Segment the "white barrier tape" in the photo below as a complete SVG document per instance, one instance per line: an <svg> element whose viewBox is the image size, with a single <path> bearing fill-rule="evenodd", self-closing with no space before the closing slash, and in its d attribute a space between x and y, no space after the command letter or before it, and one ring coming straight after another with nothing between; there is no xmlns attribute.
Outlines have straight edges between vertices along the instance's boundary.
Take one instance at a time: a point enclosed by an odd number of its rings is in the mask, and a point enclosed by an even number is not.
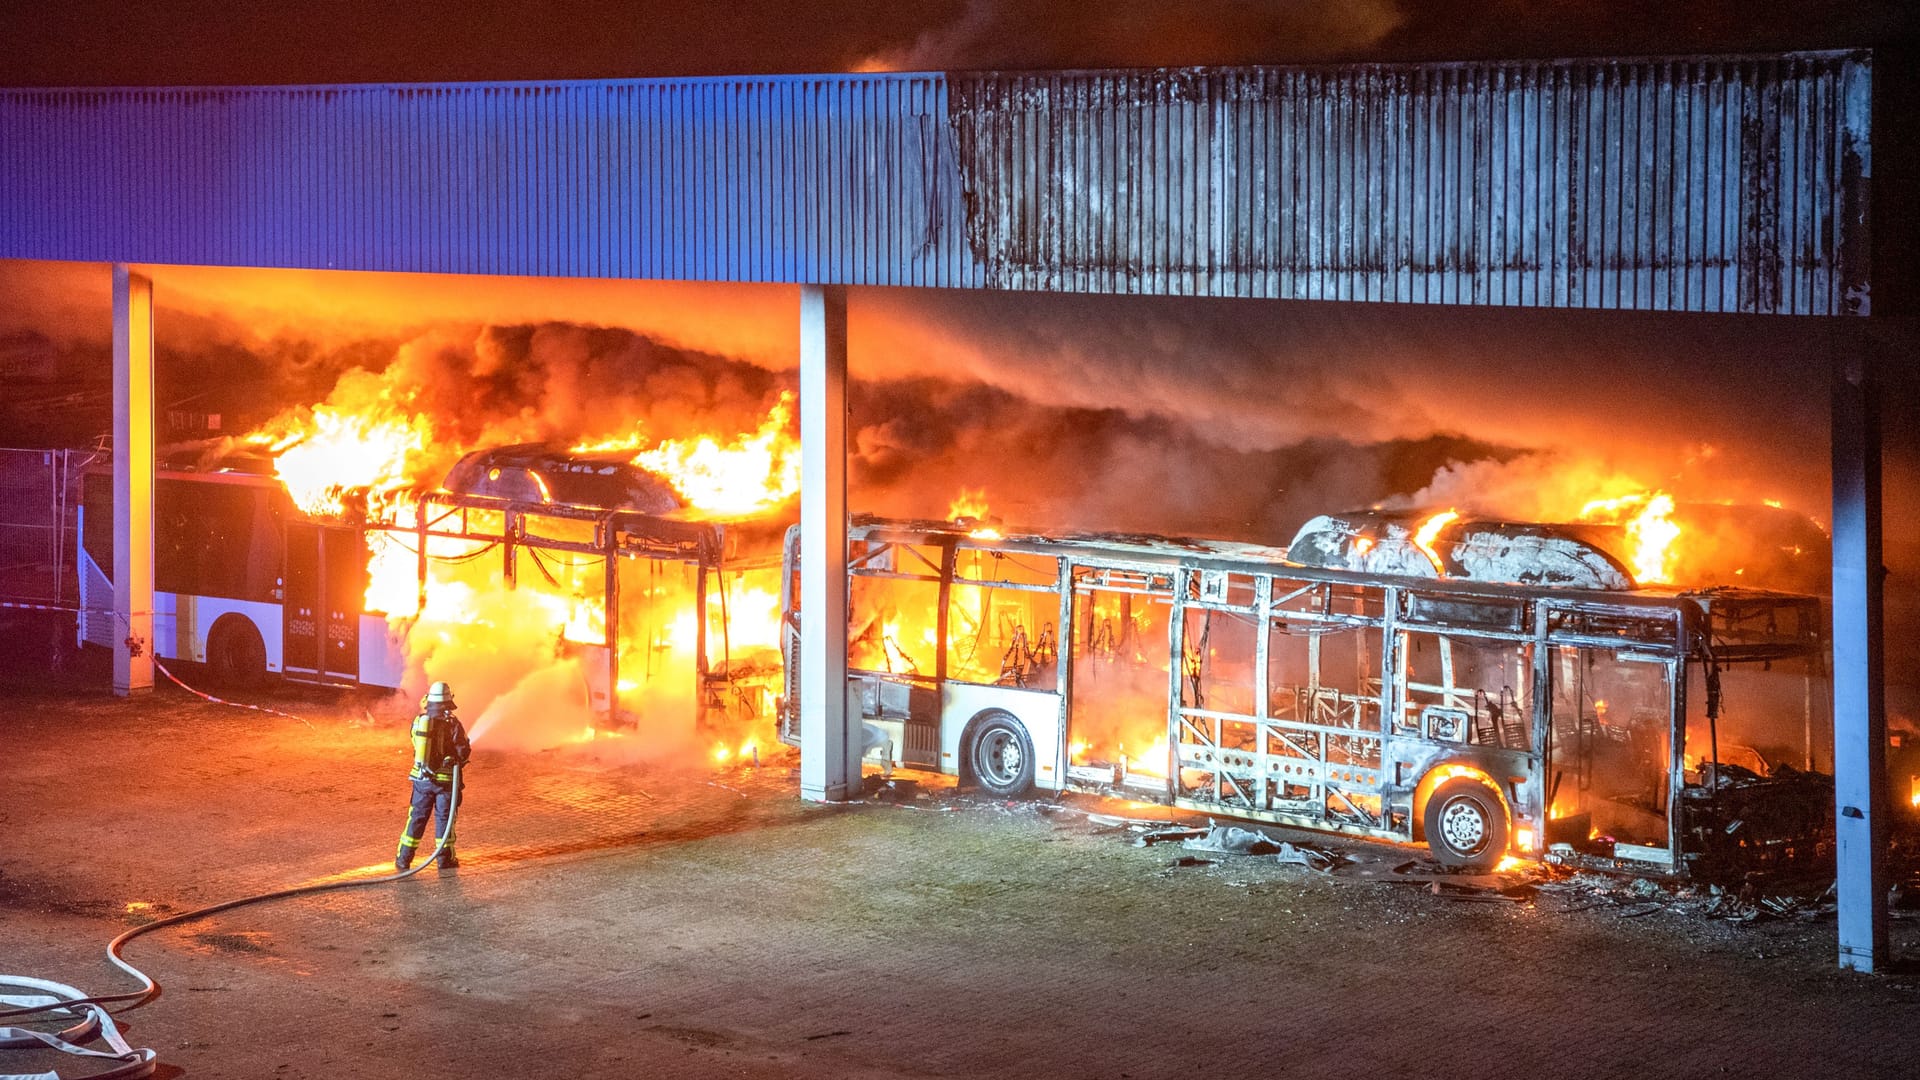
<svg viewBox="0 0 1920 1080"><path fill-rule="evenodd" d="M310 728L314 726L305 717L262 706L230 701L207 693L189 685L175 676L156 655L152 660L154 666L170 680L183 689L200 698L211 703L269 714L297 720Z"/></svg>
<svg viewBox="0 0 1920 1080"><path fill-rule="evenodd" d="M10 609L74 613L99 612L111 612L111 608L88 608L66 605L54 605L0 600L0 608Z"/></svg>
<svg viewBox="0 0 1920 1080"><path fill-rule="evenodd" d="M152 662L167 678L190 693L212 703L255 711L296 720L312 728L311 721L297 715L266 707L230 701L208 694L189 685L172 673L155 655ZM112 608L89 608L8 601L0 601L0 608L26 610L83 613L91 611L112 613ZM3 1075L0 1080L8 1080Z"/></svg>

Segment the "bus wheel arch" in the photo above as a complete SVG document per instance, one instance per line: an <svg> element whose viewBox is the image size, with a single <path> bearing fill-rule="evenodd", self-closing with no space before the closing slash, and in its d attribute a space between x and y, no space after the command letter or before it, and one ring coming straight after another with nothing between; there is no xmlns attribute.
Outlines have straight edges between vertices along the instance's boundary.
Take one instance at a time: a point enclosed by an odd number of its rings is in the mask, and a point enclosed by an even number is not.
<svg viewBox="0 0 1920 1080"><path fill-rule="evenodd" d="M1036 764L1034 746L1030 733L1016 715L1004 709L990 708L977 713L967 724L961 739L963 780L969 779L983 790L1000 797L1018 797L1030 790L1035 780Z"/></svg>
<svg viewBox="0 0 1920 1080"><path fill-rule="evenodd" d="M1447 765L1430 771L1417 788L1414 808L1421 830L1417 838L1423 840L1435 860L1445 866L1485 870L1493 869L1507 854L1513 831L1511 811L1497 785L1485 772L1471 766Z"/></svg>
<svg viewBox="0 0 1920 1080"><path fill-rule="evenodd" d="M206 660L210 674L215 682L227 686L254 688L265 684L267 676L267 660L264 639L251 619L241 614L230 612L219 617L212 626L207 639Z"/></svg>

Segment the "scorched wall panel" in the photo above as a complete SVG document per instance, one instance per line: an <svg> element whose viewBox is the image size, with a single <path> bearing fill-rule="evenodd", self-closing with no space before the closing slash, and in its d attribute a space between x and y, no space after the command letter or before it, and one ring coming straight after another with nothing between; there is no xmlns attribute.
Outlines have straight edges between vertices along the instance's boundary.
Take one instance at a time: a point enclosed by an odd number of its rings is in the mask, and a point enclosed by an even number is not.
<svg viewBox="0 0 1920 1080"><path fill-rule="evenodd" d="M1861 52L1743 57L1045 73L896 74L492 84L0 90L0 257L526 275L858 284L1439 303L1815 314L1867 314L1871 57Z"/></svg>

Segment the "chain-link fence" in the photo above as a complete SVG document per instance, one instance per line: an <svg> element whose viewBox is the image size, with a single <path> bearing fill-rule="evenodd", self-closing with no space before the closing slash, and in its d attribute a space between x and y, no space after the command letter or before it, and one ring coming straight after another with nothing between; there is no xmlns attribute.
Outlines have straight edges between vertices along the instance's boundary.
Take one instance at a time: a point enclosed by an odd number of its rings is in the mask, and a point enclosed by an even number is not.
<svg viewBox="0 0 1920 1080"><path fill-rule="evenodd" d="M0 449L0 600L33 601L52 603L73 602L78 596L73 569L76 515L81 470L91 454L66 450Z"/></svg>

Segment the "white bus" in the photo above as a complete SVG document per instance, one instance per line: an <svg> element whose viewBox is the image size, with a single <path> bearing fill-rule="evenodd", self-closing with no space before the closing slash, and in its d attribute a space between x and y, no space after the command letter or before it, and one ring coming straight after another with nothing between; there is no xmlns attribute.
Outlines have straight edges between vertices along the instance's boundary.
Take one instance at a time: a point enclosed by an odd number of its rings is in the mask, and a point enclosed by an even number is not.
<svg viewBox="0 0 1920 1080"><path fill-rule="evenodd" d="M704 718L713 710L769 716L778 690L779 666L772 628L782 520L708 522L683 513L664 483L624 464L522 446L476 451L454 466L443 489L409 495L397 520L319 519L300 512L278 479L251 467L160 470L155 476L155 656L202 664L224 686L254 686L275 675L298 681L399 688L406 674L405 641L420 595L399 614L368 609L369 540L383 534L405 552L424 597L433 563L473 565L486 580L555 592L592 607L592 618L569 619L559 647L583 658L587 696L596 715L619 718L622 695L653 677L697 680L689 695ZM112 617L112 476L100 470L85 477L80 520L80 643L107 646L125 634ZM684 664L663 671L644 643L657 626L682 616L692 640ZM768 597L765 660L752 649L741 593L757 591Z"/></svg>
<svg viewBox="0 0 1920 1080"><path fill-rule="evenodd" d="M396 688L404 674L404 659L383 615L364 611L367 553L364 531L355 525L321 523L299 514L277 478L237 471L197 472L162 470L155 475L154 656L205 664L216 681L228 686L256 686L272 675ZM80 522L81 549L78 559L81 643L108 646L125 634L112 615L112 474L97 471L85 477Z"/></svg>
<svg viewBox="0 0 1920 1080"><path fill-rule="evenodd" d="M1301 566L1277 548L1133 537L975 535L953 524L857 518L850 534L849 674L864 719L890 734L897 763L942 771L997 795L1082 790L1152 800L1206 813L1427 845L1443 864L1488 867L1510 855L1656 872L1708 871L1727 863L1818 857L1821 834L1831 836L1831 782L1809 771L1820 743L1824 629L1818 598L1754 590L1671 591L1500 584ZM782 737L798 742L798 530L786 541L787 696L782 705Z"/></svg>

